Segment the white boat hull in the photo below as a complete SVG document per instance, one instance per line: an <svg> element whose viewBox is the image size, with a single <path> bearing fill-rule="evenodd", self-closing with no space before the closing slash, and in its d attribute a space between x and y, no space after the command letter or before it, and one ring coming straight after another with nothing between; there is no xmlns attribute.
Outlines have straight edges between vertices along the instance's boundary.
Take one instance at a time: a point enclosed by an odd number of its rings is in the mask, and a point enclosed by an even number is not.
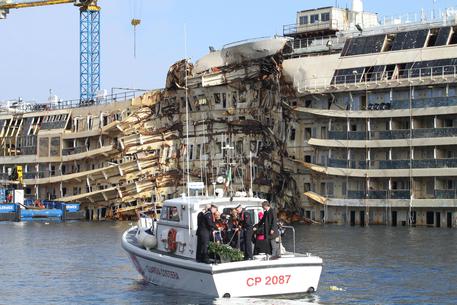
<svg viewBox="0 0 457 305"><path fill-rule="evenodd" d="M215 265L198 263L191 260L156 252L148 251L137 246L128 241L127 232L123 236L122 243L123 247L128 253L136 269L147 281L157 285L170 288L202 293L212 297L246 297L303 293L317 290L322 268L322 261L319 257L307 256L298 256L282 257L276 260L262 261L258 260L228 263Z"/></svg>

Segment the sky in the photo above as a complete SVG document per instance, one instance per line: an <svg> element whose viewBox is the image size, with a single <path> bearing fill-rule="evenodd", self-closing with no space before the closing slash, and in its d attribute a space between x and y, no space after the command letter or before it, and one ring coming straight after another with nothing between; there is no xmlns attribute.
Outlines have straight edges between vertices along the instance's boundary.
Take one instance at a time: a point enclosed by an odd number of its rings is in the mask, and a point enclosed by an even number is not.
<svg viewBox="0 0 457 305"><path fill-rule="evenodd" d="M193 62L207 53L209 45L219 49L225 44L246 39L282 34L282 25L294 23L296 12L305 9L327 6L334 6L336 2L341 7L350 7L351 0L231 0L227 1L215 0L98 0L101 8L101 87L109 91L114 87L148 89L164 88L166 75L170 65L186 56L186 47L188 56ZM22 98L26 101L45 102L48 98L50 89L63 100L79 99L79 10L71 4L53 6L12 10L6 20L0 20L0 101ZM365 10L376 12L381 16L389 16L412 12L418 12L423 8L428 10L451 7L457 7L457 0L423 0L364 0ZM137 28L137 57L133 57L133 28L130 22L132 18L141 18L141 23Z"/></svg>

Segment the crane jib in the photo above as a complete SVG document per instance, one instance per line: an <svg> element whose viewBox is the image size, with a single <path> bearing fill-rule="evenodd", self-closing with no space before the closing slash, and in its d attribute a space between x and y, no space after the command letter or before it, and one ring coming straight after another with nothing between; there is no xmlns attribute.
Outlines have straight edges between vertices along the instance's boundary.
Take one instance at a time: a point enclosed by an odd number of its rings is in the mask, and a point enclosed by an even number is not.
<svg viewBox="0 0 457 305"><path fill-rule="evenodd" d="M71 0L61 0L31 1L27 1L5 2L0 0L0 9L16 9L32 7L45 6L53 5L64 4L74 3L74 5L90 10L100 10L100 8L97 4L96 0L85 1Z"/></svg>

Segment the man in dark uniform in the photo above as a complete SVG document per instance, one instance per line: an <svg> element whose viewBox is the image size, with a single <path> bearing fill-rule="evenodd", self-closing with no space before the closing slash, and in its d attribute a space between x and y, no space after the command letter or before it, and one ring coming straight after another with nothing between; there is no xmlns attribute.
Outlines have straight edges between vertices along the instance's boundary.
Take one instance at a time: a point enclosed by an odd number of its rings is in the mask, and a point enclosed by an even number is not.
<svg viewBox="0 0 457 305"><path fill-rule="evenodd" d="M209 259L208 250L210 239L212 232L215 228L214 218L214 214L217 210L217 206L211 205L209 209L206 210L203 214L199 213L197 220L198 227L197 228L197 261L206 263L210 263Z"/></svg>
<svg viewBox="0 0 457 305"><path fill-rule="evenodd" d="M244 260L253 260L253 249L252 245L253 231L253 221L250 214L243 208L241 204L236 207L239 217L242 235L241 245L241 249L244 253Z"/></svg>
<svg viewBox="0 0 457 305"><path fill-rule="evenodd" d="M201 248L202 242L202 237L201 232L203 229L204 215L207 210L210 209L210 205L206 205L204 209L198 214L197 219L197 233L196 231L197 239L196 258L197 262L201 262L203 261Z"/></svg>
<svg viewBox="0 0 457 305"><path fill-rule="evenodd" d="M257 226L263 226L266 240L270 243L270 250L269 254L273 257L280 257L280 249L279 240L277 240L279 236L278 226L277 221L277 217L275 211L271 207L269 201L265 201L262 203L262 207L264 210L264 214L262 219Z"/></svg>

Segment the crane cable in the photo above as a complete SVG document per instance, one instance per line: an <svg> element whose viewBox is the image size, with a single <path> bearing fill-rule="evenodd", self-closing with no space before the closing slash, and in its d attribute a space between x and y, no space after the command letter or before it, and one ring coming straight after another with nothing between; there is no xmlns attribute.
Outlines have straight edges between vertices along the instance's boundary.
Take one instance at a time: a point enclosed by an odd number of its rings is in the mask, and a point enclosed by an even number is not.
<svg viewBox="0 0 457 305"><path fill-rule="evenodd" d="M136 58L136 29L141 23L142 2L142 0L130 0L129 3L131 11L131 24L133 27L133 50L134 58Z"/></svg>

